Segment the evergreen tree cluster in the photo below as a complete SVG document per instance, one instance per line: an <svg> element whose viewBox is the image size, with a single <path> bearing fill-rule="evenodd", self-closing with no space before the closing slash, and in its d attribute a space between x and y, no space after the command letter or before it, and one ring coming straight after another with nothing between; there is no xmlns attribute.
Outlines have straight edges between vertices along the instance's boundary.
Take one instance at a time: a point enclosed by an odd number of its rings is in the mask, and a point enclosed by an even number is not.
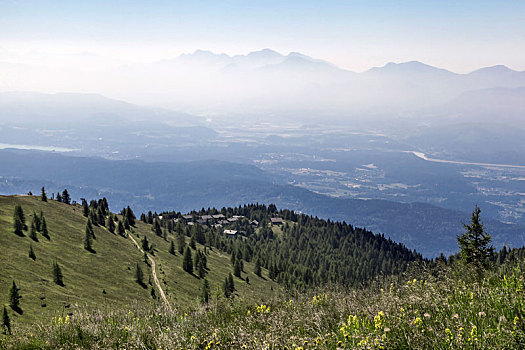
<svg viewBox="0 0 525 350"><path fill-rule="evenodd" d="M190 239L189 247L196 249L196 243L209 247L213 247L231 255L231 261L234 275L240 278L243 271L243 261L255 263L254 274L261 276L263 268L267 269L270 278L290 289L302 290L331 283L353 286L372 280L376 276L403 273L411 262L425 261L421 255L379 234L375 234L365 229L354 227L344 222L335 222L297 213L290 210L278 210L275 205L250 204L234 208L210 209L192 212L193 217L221 213L228 218L236 215L245 217L227 226L242 233L233 237L226 236L223 232L224 227L215 227L211 225L185 225L180 221L175 224L174 219L181 219L183 214L174 212L164 212L159 215L151 214L152 222L174 233L179 251L186 256L192 253L186 248L185 237ZM270 222L271 217L279 217L285 220L279 235L275 234ZM249 223L253 220L259 221L259 227L255 228ZM150 215L140 215L148 222ZM192 271L198 267L192 264ZM184 263L187 269L190 263Z"/></svg>

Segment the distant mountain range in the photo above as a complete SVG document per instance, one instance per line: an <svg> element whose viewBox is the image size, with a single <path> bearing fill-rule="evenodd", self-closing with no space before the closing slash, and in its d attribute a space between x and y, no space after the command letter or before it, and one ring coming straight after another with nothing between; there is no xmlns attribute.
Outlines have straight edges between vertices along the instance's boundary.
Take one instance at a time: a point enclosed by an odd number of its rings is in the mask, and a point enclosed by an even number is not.
<svg viewBox="0 0 525 350"><path fill-rule="evenodd" d="M36 90L73 91L77 92L96 91L108 96L149 105L158 105L200 114L248 113L275 111L297 111L323 113L340 113L342 118L348 118L348 113L354 119L360 116L382 113L392 114L422 112L432 114L436 108L449 104L463 94L484 89L511 89L525 87L525 72L516 71L501 65L482 68L466 74L460 74L427 65L418 61L391 63L359 73L342 69L328 62L295 52L284 55L269 49L231 56L198 49L193 53L149 63L99 66L101 57L95 56L97 65L88 69L89 56L71 56L72 63L61 68L0 62L0 73L3 77L0 90ZM513 94L507 90L501 90L500 94ZM73 65L78 59L78 66Z"/></svg>

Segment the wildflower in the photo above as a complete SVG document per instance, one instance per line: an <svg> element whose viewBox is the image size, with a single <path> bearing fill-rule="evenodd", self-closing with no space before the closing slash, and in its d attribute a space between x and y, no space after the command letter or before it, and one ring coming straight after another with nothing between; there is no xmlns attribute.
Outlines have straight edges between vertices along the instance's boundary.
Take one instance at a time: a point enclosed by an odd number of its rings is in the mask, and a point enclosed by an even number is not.
<svg viewBox="0 0 525 350"><path fill-rule="evenodd" d="M482 311L478 313L478 316L481 317L485 317L486 316L485 312Z"/></svg>
<svg viewBox="0 0 525 350"><path fill-rule="evenodd" d="M421 318L420 317L416 317L413 322L414 325L418 328L420 328L423 324L423 322Z"/></svg>
<svg viewBox="0 0 525 350"><path fill-rule="evenodd" d="M425 318L429 319L431 317L429 313L425 313L424 316Z"/></svg>
<svg viewBox="0 0 525 350"><path fill-rule="evenodd" d="M453 335L450 329L448 328L445 329L445 334L447 338L447 342L451 343L453 339Z"/></svg>
<svg viewBox="0 0 525 350"><path fill-rule="evenodd" d="M385 315L383 311L379 311L377 316L374 317L374 319L375 327L376 331L382 329L383 327Z"/></svg>
<svg viewBox="0 0 525 350"><path fill-rule="evenodd" d="M473 325L470 333L469 342L476 342L478 340L477 337L477 326Z"/></svg>

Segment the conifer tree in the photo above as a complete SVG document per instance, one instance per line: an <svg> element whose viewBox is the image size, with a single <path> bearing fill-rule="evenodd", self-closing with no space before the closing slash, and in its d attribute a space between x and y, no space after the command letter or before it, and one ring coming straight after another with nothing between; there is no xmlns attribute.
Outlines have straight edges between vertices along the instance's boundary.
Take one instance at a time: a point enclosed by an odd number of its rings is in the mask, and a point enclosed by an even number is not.
<svg viewBox="0 0 525 350"><path fill-rule="evenodd" d="M144 252L146 252L150 251L150 246L146 236L145 235L141 241L141 246Z"/></svg>
<svg viewBox="0 0 525 350"><path fill-rule="evenodd" d="M485 232L479 216L481 211L481 209L476 205L472 213L470 225L464 224L463 225L467 232L457 236L457 241L460 248L460 255L463 261L468 264L472 264L478 270L487 266L487 262L494 252L494 248L491 244L491 236Z"/></svg>
<svg viewBox="0 0 525 350"><path fill-rule="evenodd" d="M144 278L143 274L142 269L139 263L136 264L135 273L135 281L140 285L144 287Z"/></svg>
<svg viewBox="0 0 525 350"><path fill-rule="evenodd" d="M175 246L173 240L171 240L169 249L169 253L173 255L175 255Z"/></svg>
<svg viewBox="0 0 525 350"><path fill-rule="evenodd" d="M177 236L177 242L178 250L180 254L183 254L184 250L186 246L185 238L184 234L180 233L178 233Z"/></svg>
<svg viewBox="0 0 525 350"><path fill-rule="evenodd" d="M84 249L90 252L93 252L92 241L93 236L92 231L93 231L87 224L86 226L84 240ZM89 223L89 218L88 221Z"/></svg>
<svg viewBox="0 0 525 350"><path fill-rule="evenodd" d="M62 193L62 202L66 204L70 204L71 202L71 198L67 190L68 189L64 189Z"/></svg>
<svg viewBox="0 0 525 350"><path fill-rule="evenodd" d="M41 233L45 238L50 239L45 218L42 212L41 219Z"/></svg>
<svg viewBox="0 0 525 350"><path fill-rule="evenodd" d="M36 260L36 253L35 255L31 242L30 245L28 256L33 260Z"/></svg>
<svg viewBox="0 0 525 350"><path fill-rule="evenodd" d="M18 218L22 224L24 230L27 230L26 222L22 207L20 206L22 205L18 204L16 205L15 206L14 213L14 217L15 219Z"/></svg>
<svg viewBox="0 0 525 350"><path fill-rule="evenodd" d="M235 276L240 278L241 276L241 264L239 259L237 260L236 261L234 267L234 274Z"/></svg>
<svg viewBox="0 0 525 350"><path fill-rule="evenodd" d="M160 226L159 221L158 219L155 219L154 223L152 228L156 235L161 236L162 236L162 230Z"/></svg>
<svg viewBox="0 0 525 350"><path fill-rule="evenodd" d="M222 287L224 296L227 298L229 298L231 295L231 293L229 285L229 281L228 277L226 277L223 283Z"/></svg>
<svg viewBox="0 0 525 350"><path fill-rule="evenodd" d="M23 225L19 218L18 217L14 217L13 230L14 233L19 236L24 236L23 231Z"/></svg>
<svg viewBox="0 0 525 350"><path fill-rule="evenodd" d="M235 291L234 281L233 277L231 273L229 273L228 279L228 283L231 294L232 293Z"/></svg>
<svg viewBox="0 0 525 350"><path fill-rule="evenodd" d="M115 231L115 224L112 215L109 215L106 221L106 228L112 233L116 232Z"/></svg>
<svg viewBox="0 0 525 350"><path fill-rule="evenodd" d="M56 197L56 201L61 202L62 202L62 197L60 193L58 192L57 191Z"/></svg>
<svg viewBox="0 0 525 350"><path fill-rule="evenodd" d="M34 224L37 231L41 232L41 216L39 216L34 210L32 215Z"/></svg>
<svg viewBox="0 0 525 350"><path fill-rule="evenodd" d="M96 239L96 236L95 236L93 227L90 218L88 218L86 225L86 235L89 231L89 234L92 239Z"/></svg>
<svg viewBox="0 0 525 350"><path fill-rule="evenodd" d="M121 221L119 221L117 227L117 233L121 236L125 236L125 230L124 226Z"/></svg>
<svg viewBox="0 0 525 350"><path fill-rule="evenodd" d="M201 289L201 301L203 304L207 304L209 302L210 290L210 286L208 280L205 278L204 277Z"/></svg>
<svg viewBox="0 0 525 350"><path fill-rule="evenodd" d="M188 247L186 247L183 258L183 264L182 266L184 271L185 271L191 274L193 273L193 268L192 253L190 248Z"/></svg>
<svg viewBox="0 0 525 350"><path fill-rule="evenodd" d="M88 217L89 211L89 207L87 202L85 198L82 198L82 202L83 214L85 217Z"/></svg>
<svg viewBox="0 0 525 350"><path fill-rule="evenodd" d="M150 294L151 294L152 299L156 300L154 299L158 298L156 297L155 288L152 286Z"/></svg>
<svg viewBox="0 0 525 350"><path fill-rule="evenodd" d="M43 186L41 189L41 201L46 202L47 202L47 196L45 190L45 189Z"/></svg>
<svg viewBox="0 0 525 350"><path fill-rule="evenodd" d="M196 248L196 242L195 235L192 235L190 239L190 241L189 246L193 249L195 250Z"/></svg>
<svg viewBox="0 0 525 350"><path fill-rule="evenodd" d="M4 305L3 310L2 324L3 326L3 334L6 335L11 335L11 326L10 319L6 308Z"/></svg>
<svg viewBox="0 0 525 350"><path fill-rule="evenodd" d="M33 241L38 242L37 231L34 220L33 220L31 224L29 235L29 236Z"/></svg>
<svg viewBox="0 0 525 350"><path fill-rule="evenodd" d="M53 276L53 282L60 286L64 286L63 279L63 275L60 267L57 261L55 260L53 264L52 272Z"/></svg>
<svg viewBox="0 0 525 350"><path fill-rule="evenodd" d="M18 288L14 280L13 279L11 287L9 291L9 306L15 311L19 313L21 312L20 302L21 296L19 292L20 292L20 288Z"/></svg>

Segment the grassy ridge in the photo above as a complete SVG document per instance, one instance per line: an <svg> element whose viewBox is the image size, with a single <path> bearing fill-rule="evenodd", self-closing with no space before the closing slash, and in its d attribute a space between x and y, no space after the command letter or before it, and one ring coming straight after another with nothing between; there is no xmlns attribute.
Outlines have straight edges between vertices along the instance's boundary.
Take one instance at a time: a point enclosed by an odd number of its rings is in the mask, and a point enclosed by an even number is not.
<svg viewBox="0 0 525 350"><path fill-rule="evenodd" d="M138 307L127 310L101 311L91 312L77 308L71 318L59 318L43 324L41 329L17 332L16 336L0 338L0 347L63 349L117 348L136 349L292 349L296 350L321 349L523 349L525 345L525 280L522 268L508 269L489 274L480 282L463 281L463 277L469 274L468 270L457 272L444 267L438 277L424 273L417 273L426 279L410 279L406 282L384 283L362 290L345 291L330 287L313 294L305 294L292 298L280 296L272 299L263 305L240 299L229 301L222 297L214 298L208 307L186 307L171 311L161 307L155 309Z"/></svg>
<svg viewBox="0 0 525 350"><path fill-rule="evenodd" d="M89 310L97 307L121 309L125 310L133 305L145 305L150 307L153 301L150 295L151 284L144 289L134 281L134 269L137 262L141 262L146 282L151 272L150 267L143 263L143 256L129 239L111 233L102 227L93 226L96 238L93 242L94 254L82 248L86 222L80 206L66 204L54 201L42 202L38 197L24 196L0 196L0 245L2 252L0 263L0 304L6 304L12 279L20 286L22 314L9 311L13 325L49 320L58 313L70 313L68 306L78 304ZM182 270L182 256L168 254L170 236L165 240L151 232L151 226L138 221L130 233L135 237L141 238L147 236L149 242L154 245L158 277L168 298L175 306L197 303L202 280ZM253 265L245 262L245 272L242 279L235 278L236 294L251 299L259 299L280 291L279 286L265 277L268 271L263 271L263 279L253 274ZM33 211L38 213L42 210L46 219L50 240L38 234L38 242L31 241L26 230L24 238L13 234L13 212L16 204L20 204L24 211L27 226L31 225ZM209 251L207 277L214 292L232 269L228 257L216 251ZM52 277L52 263L56 260L61 267L64 277L64 288L55 284ZM28 257L30 242L36 254L35 262ZM250 285L243 279L249 275ZM204 249L199 244L198 249Z"/></svg>

